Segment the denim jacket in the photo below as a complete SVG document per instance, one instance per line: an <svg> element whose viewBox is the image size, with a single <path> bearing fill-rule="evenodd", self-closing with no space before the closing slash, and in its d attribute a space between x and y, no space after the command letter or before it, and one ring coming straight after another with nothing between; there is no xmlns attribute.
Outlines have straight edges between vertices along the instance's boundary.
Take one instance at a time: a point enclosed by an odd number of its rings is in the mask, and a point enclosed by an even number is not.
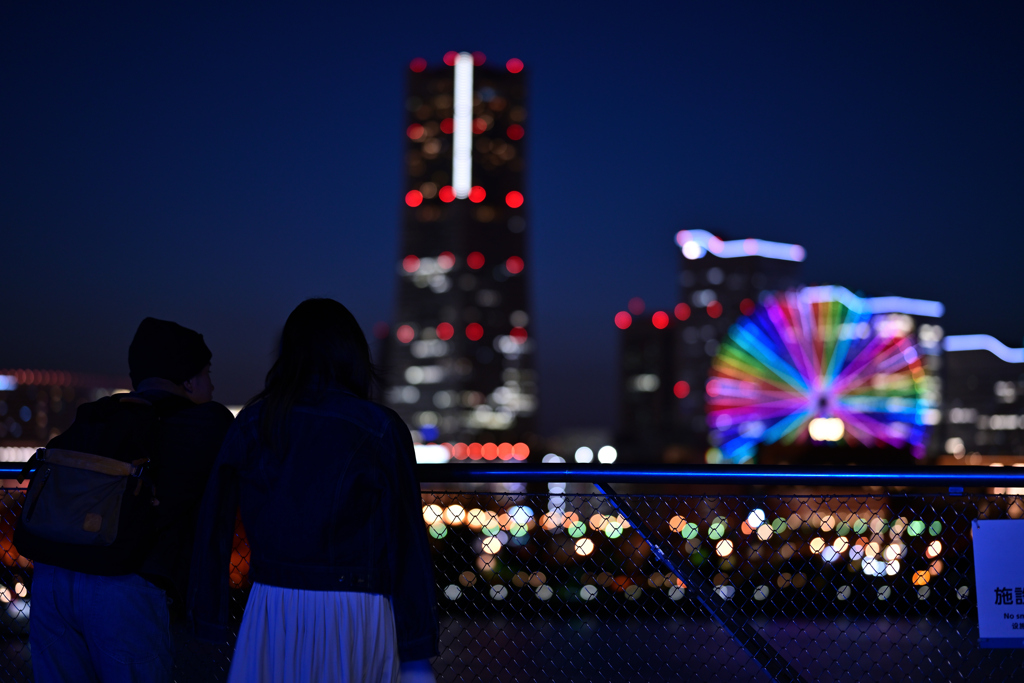
<svg viewBox="0 0 1024 683"><path fill-rule="evenodd" d="M250 578L265 585L320 591L356 591L390 596L402 662L438 655L438 623L433 576L426 531L422 519L420 492L414 469L414 450L409 430L395 412L341 389L329 389L320 399L297 403L288 419L288 450L284 455L264 445L259 438L260 401L241 412L230 429L219 454L203 500L196 537L188 608L198 636L211 640L226 637L229 617L229 566L236 513L239 508L250 548Z"/></svg>

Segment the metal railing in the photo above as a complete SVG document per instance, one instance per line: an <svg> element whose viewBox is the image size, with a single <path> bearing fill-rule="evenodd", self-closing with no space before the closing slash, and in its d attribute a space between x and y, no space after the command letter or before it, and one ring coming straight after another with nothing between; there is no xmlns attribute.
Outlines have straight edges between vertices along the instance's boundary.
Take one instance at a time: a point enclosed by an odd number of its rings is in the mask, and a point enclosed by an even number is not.
<svg viewBox="0 0 1024 683"><path fill-rule="evenodd" d="M1024 677L1024 653L982 648L978 644L970 527L973 519L1024 519L1024 470L1009 468L918 468L910 470L802 469L754 467L634 468L599 466L462 464L419 466L425 522L433 551L442 625L441 654L433 664L439 681L505 680L626 681L722 680L1010 680ZM31 680L27 635L32 566L9 543L22 493L6 488L0 518L0 680ZM176 681L224 680L233 643L206 647L179 631ZM236 624L247 596L248 546L239 526L232 562ZM0 468L0 478L15 477L13 468Z"/></svg>

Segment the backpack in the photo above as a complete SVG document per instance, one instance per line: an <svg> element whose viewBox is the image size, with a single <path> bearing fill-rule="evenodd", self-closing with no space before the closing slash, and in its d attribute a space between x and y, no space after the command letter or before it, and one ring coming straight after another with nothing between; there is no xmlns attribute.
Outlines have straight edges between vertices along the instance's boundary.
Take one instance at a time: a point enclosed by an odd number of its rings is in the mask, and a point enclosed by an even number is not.
<svg viewBox="0 0 1024 683"><path fill-rule="evenodd" d="M71 428L34 454L26 464L19 481L23 480L34 465L36 471L28 488L16 532L16 543L30 546L44 560L58 564L51 558L75 552L72 548L90 547L88 556L106 568L109 562L120 565L140 557L152 540L158 503L154 471L159 466L158 439L163 419L190 405L189 400L176 397L158 400L155 404L135 394L118 394L81 407Z"/></svg>

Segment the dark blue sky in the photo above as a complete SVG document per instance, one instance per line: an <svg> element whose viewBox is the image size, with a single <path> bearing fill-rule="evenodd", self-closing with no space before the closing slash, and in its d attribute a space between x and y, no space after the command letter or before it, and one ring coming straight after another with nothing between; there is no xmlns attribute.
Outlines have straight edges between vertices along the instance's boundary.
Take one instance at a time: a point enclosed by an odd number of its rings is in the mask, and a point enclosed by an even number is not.
<svg viewBox="0 0 1024 683"><path fill-rule="evenodd" d="M945 327L951 333L987 332L1016 347L1024 336L1024 125L1024 5L1017 3L692 4L446 3L285 7L248 3L89 10L8 3L0 13L0 240L6 296L0 331L0 366L124 373L130 335L145 314L174 319L204 332L213 351L219 400L239 403L260 387L277 330L292 307L307 296L328 295L347 303L367 329L391 316L402 196L403 87L408 61L420 55L437 64L448 49L484 51L493 61L521 57L530 72L527 205L530 213L529 258L544 430L613 423L616 338L611 316L636 294L659 308L675 303L677 258L671 236L683 226L804 244L806 281L836 283L865 292L937 299L947 304Z"/></svg>

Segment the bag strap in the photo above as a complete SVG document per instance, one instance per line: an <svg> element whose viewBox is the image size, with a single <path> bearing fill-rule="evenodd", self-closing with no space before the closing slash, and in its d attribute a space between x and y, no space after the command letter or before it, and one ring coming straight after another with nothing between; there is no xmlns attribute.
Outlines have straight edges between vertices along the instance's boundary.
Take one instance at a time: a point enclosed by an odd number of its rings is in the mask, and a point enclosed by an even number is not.
<svg viewBox="0 0 1024 683"><path fill-rule="evenodd" d="M17 479L19 485L22 484L29 475L32 469L41 458L41 454L46 450L43 448L38 448L33 454L25 463L23 468Z"/></svg>
<svg viewBox="0 0 1024 683"><path fill-rule="evenodd" d="M38 456L42 450L40 460L56 465L87 470L114 476L137 476L141 471L143 465L148 462L150 458L142 458L131 462L127 462L87 453L63 449L40 449L37 454Z"/></svg>

